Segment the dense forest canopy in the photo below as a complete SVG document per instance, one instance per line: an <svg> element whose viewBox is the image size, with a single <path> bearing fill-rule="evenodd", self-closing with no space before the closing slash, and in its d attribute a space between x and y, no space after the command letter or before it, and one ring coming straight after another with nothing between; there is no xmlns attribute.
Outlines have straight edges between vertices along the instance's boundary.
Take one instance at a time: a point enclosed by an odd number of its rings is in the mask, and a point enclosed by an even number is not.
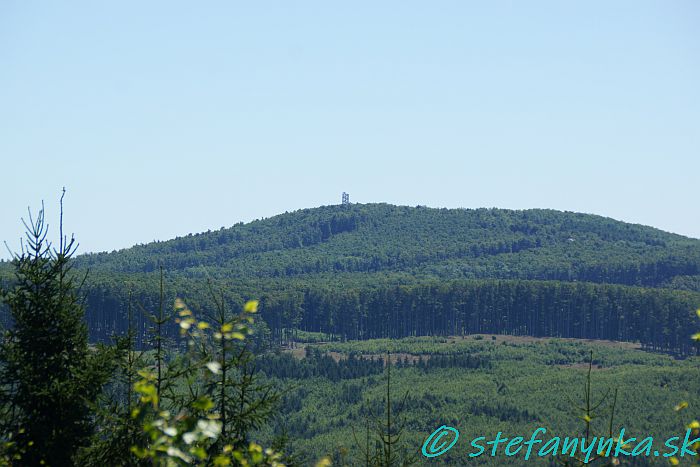
<svg viewBox="0 0 700 467"><path fill-rule="evenodd" d="M129 292L144 309L154 309L157 298L159 265L166 271L166 297L182 296L195 308L207 306L207 280L215 281L229 291L228 301L238 305L251 298L261 298L261 309L270 335L280 340L292 329L326 332L344 338L364 338L462 334L481 332L639 341L654 348L685 352L690 350L686 333L693 311L700 303L700 241L642 226L593 215L549 210L441 209L373 204L352 204L305 209L227 228L105 253L81 255L75 259L77 270L90 271L86 285L87 314L92 340L104 340L123 330ZM141 319L138 325L144 335L148 322Z"/></svg>
<svg viewBox="0 0 700 467"><path fill-rule="evenodd" d="M201 276L204 268L210 274L228 277L284 277L332 272L404 272L438 278L483 278L569 280L655 286L672 281L675 276L691 276L700 274L700 241L664 232L653 228L625 223L594 215L538 209L518 211L499 209L440 209L373 204L356 204L305 209L216 231L137 246L116 252L84 255L79 258L79 265L98 271L123 272L151 272L161 264L169 271L192 277Z"/></svg>

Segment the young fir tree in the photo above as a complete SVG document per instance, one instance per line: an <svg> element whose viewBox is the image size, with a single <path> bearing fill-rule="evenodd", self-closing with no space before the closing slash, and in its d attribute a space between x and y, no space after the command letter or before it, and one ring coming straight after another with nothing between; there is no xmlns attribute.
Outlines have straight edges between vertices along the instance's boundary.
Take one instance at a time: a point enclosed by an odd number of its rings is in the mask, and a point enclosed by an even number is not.
<svg viewBox="0 0 700 467"><path fill-rule="evenodd" d="M46 240L47 230L43 206L35 221L30 212L29 223L25 222L27 243L13 260L15 275L14 285L1 291L1 298L8 307L12 320L12 327L6 332L0 347L0 380L2 384L2 403L12 416L4 428L6 438L12 433L13 449L22 456L17 465L44 465L65 466L73 464L73 457L79 447L86 443L92 431L90 402L95 399L111 372L110 357L103 348L89 349L83 308L76 292L75 275L71 273L71 258L76 248L75 240L64 237L61 226L59 246L55 248ZM61 200L61 224L63 214Z"/></svg>
<svg viewBox="0 0 700 467"><path fill-rule="evenodd" d="M371 405L367 403L367 411L369 415L366 420L366 434L364 443L360 442L353 427L355 442L362 454L362 458L357 460L357 465L363 464L369 467L406 467L416 463L416 455L412 450L403 445L402 441L405 425L405 421L397 413L396 406L392 404L391 391L391 353L387 351L386 364L386 372L387 376L385 408L383 416L373 416ZM405 405L408 395L407 391L399 405L399 413ZM371 446L371 438L374 438L374 452ZM374 418L374 430L371 429L372 422L371 418ZM373 430L374 435L370 436Z"/></svg>
<svg viewBox="0 0 700 467"><path fill-rule="evenodd" d="M223 293L219 298L210 281L209 288L216 309L210 315L211 325L220 330L203 350L203 355L214 365L213 378L205 387L221 417L222 431L218 444L230 444L237 448L248 444L250 433L259 428L270 418L281 397L272 385L262 382L256 369L255 356L250 349L250 341L247 337L252 333L253 316L257 311L257 302L249 302L245 305L243 315L229 313ZM233 330L238 324L239 330Z"/></svg>

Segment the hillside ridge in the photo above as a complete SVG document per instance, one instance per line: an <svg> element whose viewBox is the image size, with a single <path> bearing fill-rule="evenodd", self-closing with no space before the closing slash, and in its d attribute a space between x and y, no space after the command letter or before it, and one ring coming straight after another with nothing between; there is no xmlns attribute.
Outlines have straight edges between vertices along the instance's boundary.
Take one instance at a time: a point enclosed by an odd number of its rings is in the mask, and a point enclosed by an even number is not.
<svg viewBox="0 0 700 467"><path fill-rule="evenodd" d="M400 272L437 278L499 278L506 279L575 280L632 285L657 286L670 283L677 277L691 277L700 273L700 241L638 224L631 224L598 215L543 209L513 210L493 208L456 209L398 206L387 204L355 204L325 206L303 209L221 229L133 247L115 252L82 255L77 258L78 265L98 271L133 273L154 271L159 265L176 274L195 275L204 267L210 274L237 277L283 277L345 272L349 273Z"/></svg>

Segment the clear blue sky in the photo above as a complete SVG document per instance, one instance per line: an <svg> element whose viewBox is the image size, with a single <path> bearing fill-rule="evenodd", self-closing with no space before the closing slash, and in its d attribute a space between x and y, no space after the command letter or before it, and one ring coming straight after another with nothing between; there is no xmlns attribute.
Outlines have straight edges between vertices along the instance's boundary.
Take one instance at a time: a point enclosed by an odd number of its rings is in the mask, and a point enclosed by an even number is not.
<svg viewBox="0 0 700 467"><path fill-rule="evenodd" d="M61 187L66 185L66 230L75 232L83 252L108 250L220 227L300 208L339 203L342 190L350 192L352 201L447 207L551 208L595 213L700 238L700 1L490 1L216 2L132 1L38 2L0 1L0 239L17 248L27 206L37 207L45 199L54 228Z"/></svg>

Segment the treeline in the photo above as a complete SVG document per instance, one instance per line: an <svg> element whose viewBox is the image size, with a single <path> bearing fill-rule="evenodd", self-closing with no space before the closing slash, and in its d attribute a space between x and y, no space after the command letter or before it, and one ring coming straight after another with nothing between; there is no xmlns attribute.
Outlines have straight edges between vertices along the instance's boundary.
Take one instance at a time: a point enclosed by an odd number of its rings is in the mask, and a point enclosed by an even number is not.
<svg viewBox="0 0 700 467"><path fill-rule="evenodd" d="M312 377L324 377L334 382L344 379L351 379L380 374L384 371L384 360L366 358L352 353L342 359L335 359L329 355L310 348L305 359L298 359L287 353L277 354L266 354L258 358L260 370L269 376L279 378L291 378L304 379Z"/></svg>
<svg viewBox="0 0 700 467"><path fill-rule="evenodd" d="M686 354L695 353L695 347L688 337L692 332L693 311L700 306L700 293L691 291L573 282L504 280L420 281L414 280L403 286L389 281L373 286L349 282L346 288L335 285L318 286L311 283L290 283L287 288L271 287L260 291L262 318L256 324L255 345L261 347L282 344L293 338L293 330L320 332L337 339L367 339L389 337L462 335L484 333L612 340L638 342L651 349ZM123 334L128 326L127 309L131 299L136 346L149 349L152 345L148 338L153 323L146 317L158 307L157 274L151 274L140 282L93 281L84 291L88 329L91 342L110 342L115 335ZM195 311L211 309L211 302L205 281L187 280L166 275L164 296L168 302L183 296ZM236 309L253 296L246 286L225 284L227 306ZM161 330L166 338L176 340L179 332L173 323Z"/></svg>
<svg viewBox="0 0 700 467"><path fill-rule="evenodd" d="M411 366L426 370L437 368L451 368L474 369L486 369L491 367L490 360L482 356L467 354L469 353L455 353L447 355L439 354L434 354L424 360L423 356L416 360L411 361L405 358L402 362L400 359L397 363L397 367L404 368Z"/></svg>
<svg viewBox="0 0 700 467"><path fill-rule="evenodd" d="M359 355L353 352L342 358L334 358L330 355L312 347L307 347L306 357L302 359L295 358L290 353L267 353L257 357L258 367L267 376L284 379L290 378L305 379L313 377L322 377L334 382L341 380L367 377L380 374L384 372L386 361L383 357ZM392 364L399 368L406 368L413 367L425 370L436 368L451 368L474 369L490 368L490 362L486 357L463 353L446 355L438 354L422 356L410 359L406 356L398 359Z"/></svg>
<svg viewBox="0 0 700 467"><path fill-rule="evenodd" d="M281 336L285 328L297 327L305 331L321 332L347 339L393 338L423 335L455 335L485 333L613 340L639 342L650 349L676 352L686 354L695 351L688 337L692 327L693 312L700 304L700 293L585 283L489 280L485 281L463 281L383 288L375 290L350 290L346 291L310 289L301 294L291 294L280 298L266 297L263 302L264 316L274 336Z"/></svg>

